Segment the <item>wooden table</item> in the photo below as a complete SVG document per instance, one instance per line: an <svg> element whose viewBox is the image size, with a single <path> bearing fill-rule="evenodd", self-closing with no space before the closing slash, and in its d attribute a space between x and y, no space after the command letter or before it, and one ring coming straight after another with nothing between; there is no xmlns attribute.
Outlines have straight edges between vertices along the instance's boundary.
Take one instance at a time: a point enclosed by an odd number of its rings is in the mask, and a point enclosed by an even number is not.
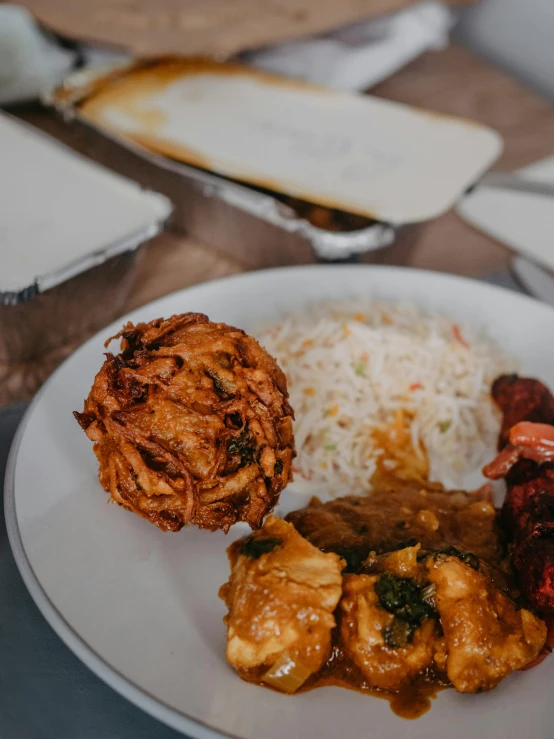
<svg viewBox="0 0 554 739"><path fill-rule="evenodd" d="M494 128L504 137L505 151L495 167L500 170L513 170L553 153L554 111L549 103L461 47L452 45L441 51L428 52L373 90L372 94L441 112L468 117ZM210 247L192 240L182 233L167 232L154 239L145 250L134 287L127 302L126 311L172 291L203 281L244 271L244 265ZM423 225L414 232L415 246L408 262L410 266L474 276L505 266L509 259L509 252L502 245L467 225L452 211ZM19 383L17 373L28 372L28 368L17 368L7 382L2 383L2 371L0 367L0 404L28 398L34 385L38 384L73 347L67 347L57 356L44 363L38 357L32 366L33 380ZM71 131L52 112L34 108L15 111L23 118L72 146Z"/></svg>

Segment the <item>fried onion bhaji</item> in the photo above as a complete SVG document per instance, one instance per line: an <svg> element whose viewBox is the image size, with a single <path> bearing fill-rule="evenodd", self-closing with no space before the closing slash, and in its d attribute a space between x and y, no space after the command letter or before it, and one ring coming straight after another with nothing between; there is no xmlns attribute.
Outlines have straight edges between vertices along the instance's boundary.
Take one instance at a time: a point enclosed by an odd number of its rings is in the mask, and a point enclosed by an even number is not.
<svg viewBox="0 0 554 739"><path fill-rule="evenodd" d="M97 374L82 413L74 412L77 420L93 443L100 467L99 480L113 500L164 530L178 531L187 523L208 529L226 531L239 520L257 529L278 500L280 492L291 479L291 463L295 453L292 427L293 411L289 405L286 378L274 359L247 333L222 323L213 323L203 314L187 313L145 323L127 325L113 338L122 340L120 354L107 353L103 366Z"/></svg>

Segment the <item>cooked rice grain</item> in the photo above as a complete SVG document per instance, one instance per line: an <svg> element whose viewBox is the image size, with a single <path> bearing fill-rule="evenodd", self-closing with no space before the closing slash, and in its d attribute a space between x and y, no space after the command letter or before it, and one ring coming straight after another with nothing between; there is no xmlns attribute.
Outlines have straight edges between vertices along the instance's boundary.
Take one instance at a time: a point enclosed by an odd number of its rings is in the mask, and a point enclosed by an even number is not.
<svg viewBox="0 0 554 739"><path fill-rule="evenodd" d="M286 317L282 322L263 331L259 336L261 343L278 361L288 377L291 403L296 413L295 432L297 450L295 488L336 494L362 493L368 490L380 450L372 437L372 429L394 423L399 409L412 419L410 428L414 449L423 443L429 457L431 479L450 487L460 485L466 473L479 467L494 454L500 419L489 393L491 382L498 374L517 370L515 360L505 356L494 342L447 317L425 313L413 306L362 300L316 305L310 311Z"/></svg>

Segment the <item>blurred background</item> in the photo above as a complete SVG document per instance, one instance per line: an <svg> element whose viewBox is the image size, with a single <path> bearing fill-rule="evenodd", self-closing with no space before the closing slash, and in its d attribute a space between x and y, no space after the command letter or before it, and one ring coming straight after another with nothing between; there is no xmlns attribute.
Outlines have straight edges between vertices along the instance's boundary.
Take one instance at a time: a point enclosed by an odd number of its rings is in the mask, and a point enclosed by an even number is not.
<svg viewBox="0 0 554 739"><path fill-rule="evenodd" d="M268 3L246 0L230 4L217 0L98 0L85 4L56 0L27 0L19 5L0 3L0 153L5 164L1 173L3 276L0 280L0 404L27 401L58 363L91 334L121 314L159 296L194 283L250 269L318 261L356 261L407 265L479 277L495 273L513 279L513 250L533 259L516 262L526 289L543 289L549 278L535 264L549 267L548 225L552 223L552 199L540 189L554 180L552 99L554 95L554 7L549 0L444 0L362 0L355 4L290 0ZM427 220L394 223L348 211L348 204L335 209L274 189L260 188L158 147L140 145L85 114L92 95L123 69L161 64L166 56L231 62L283 76L463 118L496 130L503 140L503 153L487 168L541 181L532 193L521 190L520 183L481 180L470 196L460 192L454 206ZM112 172L166 198L171 217L159 203L149 222L123 222L126 205L108 195L116 185L107 175ZM98 192L88 189L86 162L101 164L106 178ZM71 162L59 143L86 157ZM114 226L98 233L86 220ZM179 123L186 136L186 119Z"/></svg>
<svg viewBox="0 0 554 739"><path fill-rule="evenodd" d="M517 76L519 80L552 100L554 96L554 81L552 77L552 71L554 67L554 52L549 41L554 25L554 5L547 0L530 0L525 4L512 0L485 0L473 8L463 12L454 37L487 60L509 73Z"/></svg>

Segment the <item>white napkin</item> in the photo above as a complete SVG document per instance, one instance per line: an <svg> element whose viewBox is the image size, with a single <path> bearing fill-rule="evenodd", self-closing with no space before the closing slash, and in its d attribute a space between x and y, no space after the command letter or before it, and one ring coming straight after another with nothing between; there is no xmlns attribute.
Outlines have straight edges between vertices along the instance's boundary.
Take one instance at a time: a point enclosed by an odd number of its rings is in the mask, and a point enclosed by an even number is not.
<svg viewBox="0 0 554 739"><path fill-rule="evenodd" d="M454 14L440 2L427 0L390 16L345 27L324 36L272 47L242 55L241 59L247 63L264 70L345 90L362 90L374 85L386 78L428 49L443 48L448 42L448 36L455 19ZM27 10L23 7L0 3L0 106L36 99L59 83L76 61L76 53L59 47L53 38L40 30ZM86 66L97 66L131 58L126 54L116 53L100 48L82 45L78 48Z"/></svg>
<svg viewBox="0 0 554 739"><path fill-rule="evenodd" d="M243 59L254 66L269 71L327 86L352 91L366 89L385 79L427 50L442 48L448 43L449 32L456 20L451 10L439 2L428 0L417 5L389 16L345 27L325 36L285 44L244 55Z"/></svg>
<svg viewBox="0 0 554 739"><path fill-rule="evenodd" d="M2 4L0 0L0 105L8 105L25 102L39 98L58 84L74 65L79 54L85 66L92 67L103 66L131 59L131 55L86 45L75 46L78 51L67 50L61 47L51 35L41 30L28 10L16 5Z"/></svg>
<svg viewBox="0 0 554 739"><path fill-rule="evenodd" d="M29 12L23 7L0 3L0 105L13 104L35 99L58 83L74 64L76 54L60 47L48 36L41 32Z"/></svg>
<svg viewBox="0 0 554 739"><path fill-rule="evenodd" d="M514 191L482 185L477 187L460 202L457 209L462 218L485 233L500 241L519 254L530 259L550 270L554 270L554 198L526 192ZM554 183L554 156L550 156L519 170L518 174L525 178L547 183Z"/></svg>

